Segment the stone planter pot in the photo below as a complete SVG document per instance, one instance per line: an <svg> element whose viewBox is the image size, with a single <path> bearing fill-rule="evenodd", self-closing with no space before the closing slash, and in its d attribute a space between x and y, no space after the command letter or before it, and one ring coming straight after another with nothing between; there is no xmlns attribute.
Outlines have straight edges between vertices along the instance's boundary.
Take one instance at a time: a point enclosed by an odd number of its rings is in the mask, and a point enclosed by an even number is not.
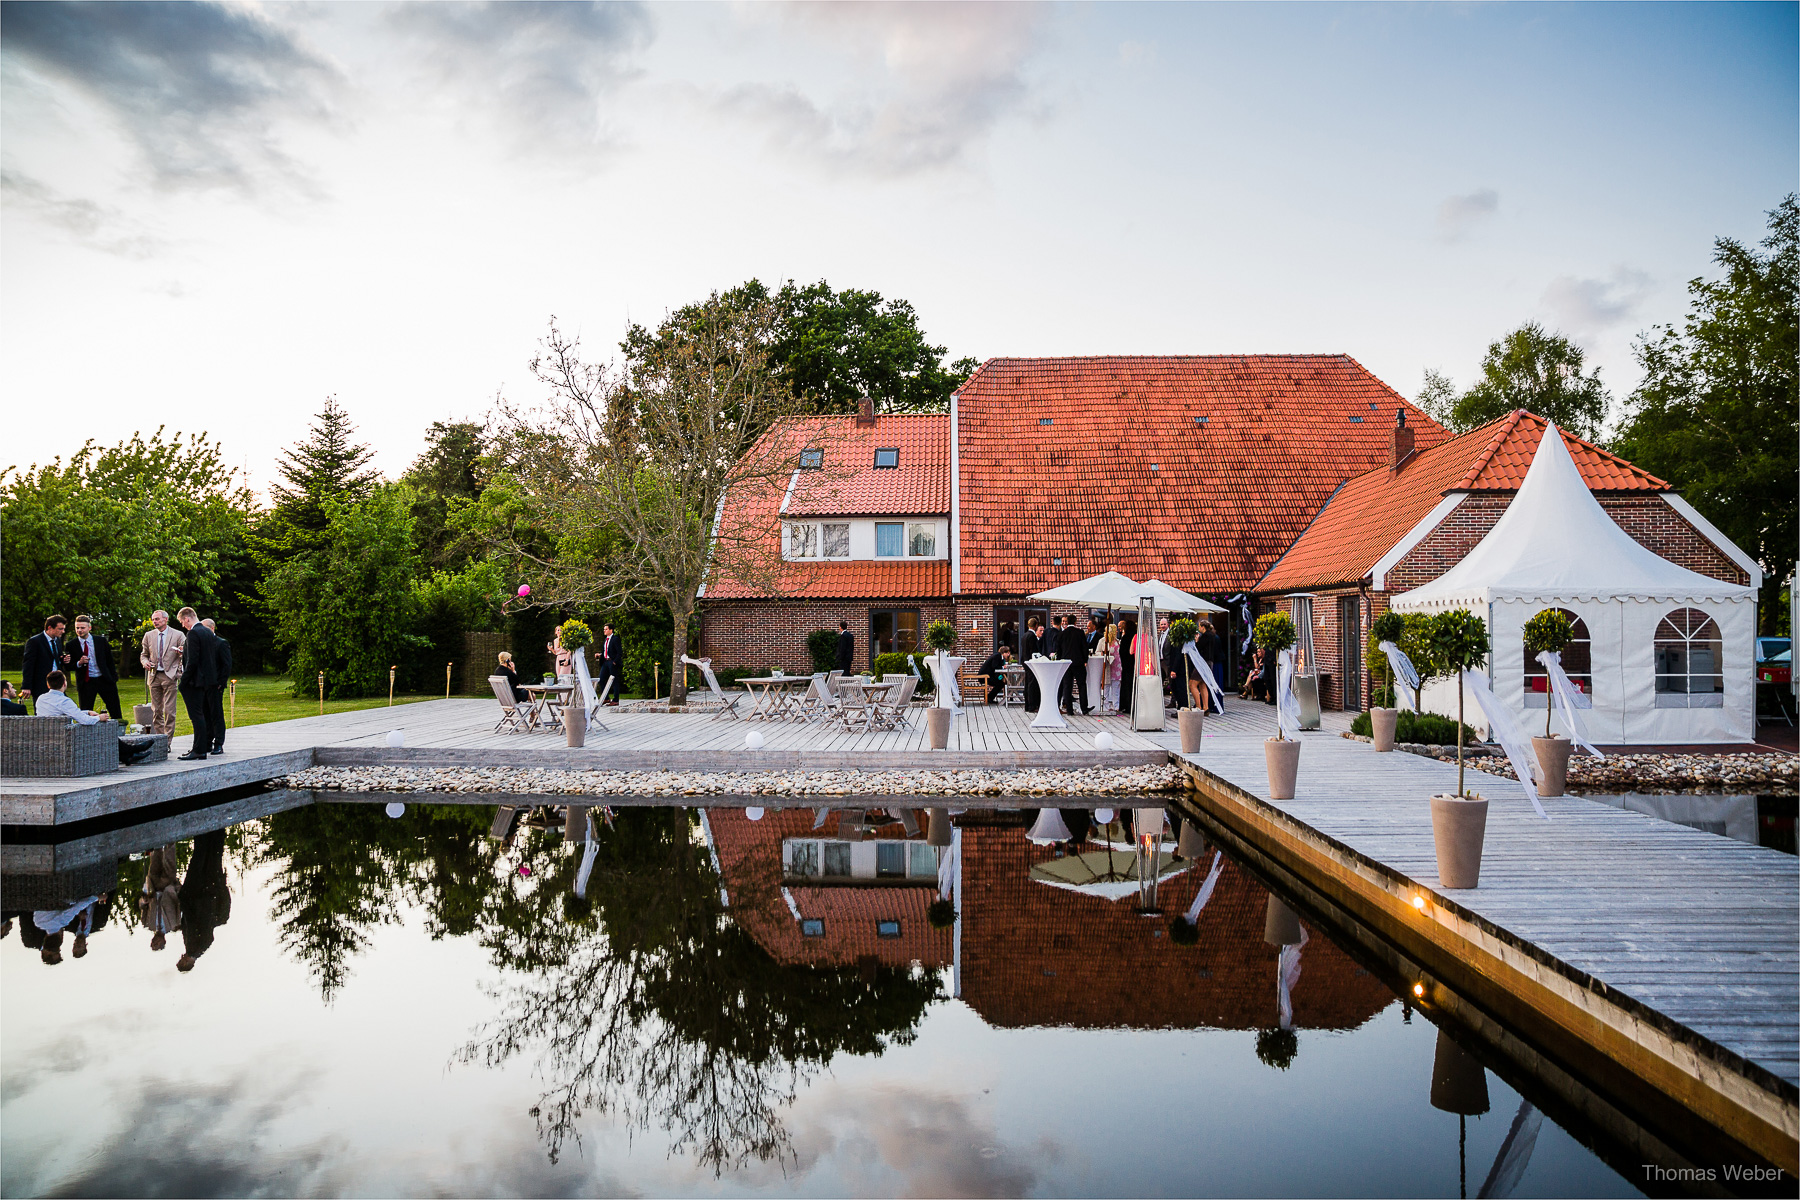
<svg viewBox="0 0 1800 1200"><path fill-rule="evenodd" d="M1203 710L1193 708L1179 709L1178 723L1181 753L1190 754L1200 752L1204 714Z"/></svg>
<svg viewBox="0 0 1800 1200"><path fill-rule="evenodd" d="M1485 798L1470 798L1439 794L1431 797L1430 804L1440 883L1446 889L1473 889L1478 887L1488 803Z"/></svg>
<svg viewBox="0 0 1800 1200"><path fill-rule="evenodd" d="M563 713L567 746L571 748L580 748L584 746L588 723L585 707L579 704L566 706Z"/></svg>
<svg viewBox="0 0 1800 1200"><path fill-rule="evenodd" d="M1398 712L1397 708L1381 707L1372 707L1370 711L1372 739L1375 752L1391 752L1394 747Z"/></svg>
<svg viewBox="0 0 1800 1200"><path fill-rule="evenodd" d="M585 841L587 834L588 807L583 805L569 804L565 810L564 835L566 842Z"/></svg>
<svg viewBox="0 0 1800 1200"><path fill-rule="evenodd" d="M133 723L148 728L152 726L154 721L154 710L152 705L146 704L138 704L133 706Z"/></svg>
<svg viewBox="0 0 1800 1200"><path fill-rule="evenodd" d="M947 749L951 725L953 710L941 707L933 707L926 710L926 724L929 748L935 750Z"/></svg>
<svg viewBox="0 0 1800 1200"><path fill-rule="evenodd" d="M933 808L929 810L927 841L930 846L942 848L951 846L953 840L954 828L951 816L947 808Z"/></svg>
<svg viewBox="0 0 1800 1200"><path fill-rule="evenodd" d="M1276 800L1293 799L1295 792L1300 745L1298 739L1265 739L1265 755L1271 798Z"/></svg>
<svg viewBox="0 0 1800 1200"><path fill-rule="evenodd" d="M1559 735L1553 735L1549 737L1537 736L1532 737L1532 744L1539 767L1538 794L1542 797L1557 797L1565 795L1568 767L1573 745L1570 739Z"/></svg>

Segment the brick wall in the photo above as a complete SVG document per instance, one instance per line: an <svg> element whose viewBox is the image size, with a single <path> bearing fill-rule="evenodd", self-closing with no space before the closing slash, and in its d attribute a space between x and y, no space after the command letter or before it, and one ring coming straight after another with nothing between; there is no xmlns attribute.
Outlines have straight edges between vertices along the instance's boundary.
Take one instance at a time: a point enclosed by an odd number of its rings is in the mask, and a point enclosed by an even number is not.
<svg viewBox="0 0 1800 1200"><path fill-rule="evenodd" d="M811 672L811 658L806 642L812 632L826 627L836 633L839 621L847 621L856 639L857 666L869 665L869 612L882 609L916 609L920 612L920 638L931 621L953 619L956 611L948 600L934 599L885 601L704 601L702 628L698 649L689 650L694 657L711 656L715 670L780 667L791 672Z"/></svg>

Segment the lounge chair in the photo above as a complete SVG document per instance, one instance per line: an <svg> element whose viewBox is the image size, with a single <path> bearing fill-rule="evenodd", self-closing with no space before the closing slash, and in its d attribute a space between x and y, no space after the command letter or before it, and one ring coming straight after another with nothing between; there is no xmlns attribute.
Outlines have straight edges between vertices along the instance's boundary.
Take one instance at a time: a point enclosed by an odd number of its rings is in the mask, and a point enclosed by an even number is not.
<svg viewBox="0 0 1800 1200"><path fill-rule="evenodd" d="M736 704L744 697L740 696L727 697L721 688L712 667L710 658L698 659L683 655L682 663L699 667L710 690L722 707L712 720L718 720L728 716L734 719L743 719L736 710Z"/></svg>
<svg viewBox="0 0 1800 1200"><path fill-rule="evenodd" d="M518 733L528 732L532 725L532 716L529 708L523 710L514 697L508 679L504 676L490 676L489 681L495 696L501 707L502 715L493 732L507 731Z"/></svg>

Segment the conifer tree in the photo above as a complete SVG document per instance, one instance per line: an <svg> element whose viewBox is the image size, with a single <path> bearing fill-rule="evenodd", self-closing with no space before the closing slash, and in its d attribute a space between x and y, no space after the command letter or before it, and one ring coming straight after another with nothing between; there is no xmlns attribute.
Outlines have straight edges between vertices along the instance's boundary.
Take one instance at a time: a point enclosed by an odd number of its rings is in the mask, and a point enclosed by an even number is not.
<svg viewBox="0 0 1800 1200"><path fill-rule="evenodd" d="M349 504L366 496L380 479L378 473L368 467L372 449L353 441L355 426L346 412L330 395L318 415L308 438L283 453L278 463L282 481L270 485L274 506L271 523L285 536L275 540L292 541L295 534L320 534L327 525L326 498Z"/></svg>

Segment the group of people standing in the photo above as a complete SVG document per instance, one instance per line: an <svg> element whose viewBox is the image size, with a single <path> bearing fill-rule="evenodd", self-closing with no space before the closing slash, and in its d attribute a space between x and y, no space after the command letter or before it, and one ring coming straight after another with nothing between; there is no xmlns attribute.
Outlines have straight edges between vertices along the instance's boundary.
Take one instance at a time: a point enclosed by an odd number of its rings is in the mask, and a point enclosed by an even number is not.
<svg viewBox="0 0 1800 1200"><path fill-rule="evenodd" d="M603 624L601 637L595 648L592 676L596 696L607 695L606 707L618 706L625 687L625 661L621 634L610 624ZM574 676L574 652L562 646L560 626L555 638L545 646L554 663L558 679ZM510 652L502 651L499 655L495 674L506 679L514 695L520 695L521 685L527 682L519 673L514 657ZM609 681L612 685L610 695L607 689Z"/></svg>
<svg viewBox="0 0 1800 1200"><path fill-rule="evenodd" d="M153 732L172 735L176 726L175 698L181 696L194 730L193 746L181 759L192 760L223 753L226 729L223 698L233 667L230 643L217 634L213 619L200 619L193 608L183 607L175 617L181 628L172 627L167 611L156 610L140 645L140 664L149 690ZM36 715L65 717L89 725L101 719L93 704L98 698L112 720L123 720L117 684L119 676L112 646L86 614L75 617L73 634L66 633L68 623L60 614L45 618L43 631L26 642L23 659L22 691ZM80 703L69 699L65 690L73 677Z"/></svg>
<svg viewBox="0 0 1800 1200"><path fill-rule="evenodd" d="M1176 707L1219 707L1223 697L1211 695L1195 670L1184 671L1185 650L1170 646L1167 641L1168 617L1159 618L1154 651L1140 638L1136 618L1126 615L1111 623L1091 615L1083 622L1074 616L1051 616L1047 630L1041 617L1029 617L1020 640L1019 659L1027 663L1035 656L1065 660L1071 664L1060 682L1057 703L1064 715L1092 714L1096 702L1123 715L1131 714L1135 677L1140 654L1156 653L1162 678ZM1225 644L1208 617L1200 620L1194 648L1223 687ZM990 703L1001 695L1001 671L1015 662L1011 646L1004 644L981 665L977 673L990 680ZM1028 671L1024 677L1025 711L1037 713L1043 701L1035 674ZM1089 661L1099 658L1098 695L1090 695ZM1187 688L1180 686L1185 675Z"/></svg>

